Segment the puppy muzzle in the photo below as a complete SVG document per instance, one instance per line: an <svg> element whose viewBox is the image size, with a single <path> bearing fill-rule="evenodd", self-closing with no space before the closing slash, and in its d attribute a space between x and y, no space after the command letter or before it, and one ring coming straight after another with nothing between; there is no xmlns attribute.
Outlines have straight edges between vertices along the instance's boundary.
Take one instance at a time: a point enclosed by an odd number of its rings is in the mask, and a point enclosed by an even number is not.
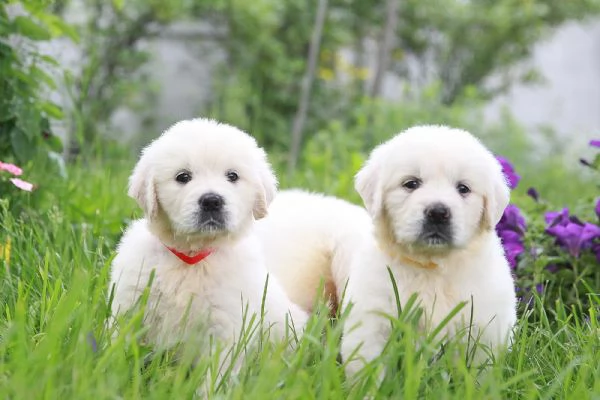
<svg viewBox="0 0 600 400"><path fill-rule="evenodd" d="M421 232L418 239L420 243L428 247L445 247L452 246L453 242L452 221L452 215L449 207L442 203L434 203L424 209L424 217Z"/></svg>
<svg viewBox="0 0 600 400"><path fill-rule="evenodd" d="M211 232L225 230L226 224L225 199L221 195L211 192L202 195L199 200L198 228L202 231L206 231Z"/></svg>

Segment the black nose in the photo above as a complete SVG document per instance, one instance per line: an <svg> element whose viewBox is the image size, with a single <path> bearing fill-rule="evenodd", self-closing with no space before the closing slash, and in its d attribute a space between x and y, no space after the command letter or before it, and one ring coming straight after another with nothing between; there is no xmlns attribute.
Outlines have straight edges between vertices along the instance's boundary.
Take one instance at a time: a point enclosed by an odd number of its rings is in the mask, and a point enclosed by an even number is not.
<svg viewBox="0 0 600 400"><path fill-rule="evenodd" d="M441 203L435 203L425 209L424 213L428 221L435 223L444 223L449 221L451 217L451 213L449 208L445 205Z"/></svg>
<svg viewBox="0 0 600 400"><path fill-rule="evenodd" d="M202 211L219 211L223 208L224 202L223 197L215 193L206 193L200 197L199 201Z"/></svg>

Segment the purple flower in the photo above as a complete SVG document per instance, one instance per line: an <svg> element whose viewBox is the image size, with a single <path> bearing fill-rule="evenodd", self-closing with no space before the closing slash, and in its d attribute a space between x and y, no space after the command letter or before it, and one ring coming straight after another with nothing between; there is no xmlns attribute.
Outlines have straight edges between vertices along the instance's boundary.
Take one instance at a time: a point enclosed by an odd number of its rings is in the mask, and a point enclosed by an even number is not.
<svg viewBox="0 0 600 400"><path fill-rule="evenodd" d="M581 250L592 246L592 241L600 237L600 227L590 223L580 224L569 221L567 224L556 224L546 229L546 232L550 235L555 237L557 243L567 249L568 252L574 257L579 257Z"/></svg>
<svg viewBox="0 0 600 400"><path fill-rule="evenodd" d="M592 248L592 252L594 253L599 264L600 262L600 242L596 242L598 243L593 244Z"/></svg>
<svg viewBox="0 0 600 400"><path fill-rule="evenodd" d="M522 240L524 234L527 226L524 218L520 210L517 206L511 204L506 207L500 220L496 227L496 231L501 240L505 253L506 258L513 269L517 268L517 259L525 250Z"/></svg>
<svg viewBox="0 0 600 400"><path fill-rule="evenodd" d="M498 233L503 245L506 257L511 267L515 269L517 265L517 258L525 251L524 246L521 240L521 235L517 232L510 230L506 229L499 232Z"/></svg>
<svg viewBox="0 0 600 400"><path fill-rule="evenodd" d="M94 353L96 353L98 349L97 342L92 332L88 332L87 337L87 341L91 348Z"/></svg>
<svg viewBox="0 0 600 400"><path fill-rule="evenodd" d="M521 234L525 232L526 228L526 223L524 218L521 213L519 208L515 205L509 204L506 208L501 218L496 227L498 232L506 230L509 230L517 232Z"/></svg>
<svg viewBox="0 0 600 400"><path fill-rule="evenodd" d="M536 285L535 284L535 288L537 292L537 293L541 295L543 293L544 289L544 285L541 283Z"/></svg>
<svg viewBox="0 0 600 400"><path fill-rule="evenodd" d="M508 182L510 189L516 188L521 178L515 171L511 163L506 159L500 156L496 156L497 161L498 160L502 167L503 172Z"/></svg>
<svg viewBox="0 0 600 400"><path fill-rule="evenodd" d="M591 140L589 143L590 146L595 147L599 147L600 149L600 140Z"/></svg>
<svg viewBox="0 0 600 400"><path fill-rule="evenodd" d="M506 257L512 269L516 269L518 262L518 257L524 252L524 248L523 244L516 242L510 242L504 244L504 248Z"/></svg>
<svg viewBox="0 0 600 400"><path fill-rule="evenodd" d="M539 195L536 189L532 187L530 187L527 191L527 195L529 195L534 201L538 202L539 200Z"/></svg>
<svg viewBox="0 0 600 400"><path fill-rule="evenodd" d="M549 226L560 225L566 225L569 221L569 212L568 208L564 208L558 212L546 212L544 217L546 222Z"/></svg>
<svg viewBox="0 0 600 400"><path fill-rule="evenodd" d="M557 272L561 269L559 265L554 263L549 263L545 268L548 272L552 273L556 273Z"/></svg>
<svg viewBox="0 0 600 400"><path fill-rule="evenodd" d="M534 301L533 288L539 294L537 295L542 295L544 290L544 285L541 283L534 286L524 287L526 288L515 287L515 291L517 295L517 301L520 303L524 303L525 308L529 309L533 307Z"/></svg>

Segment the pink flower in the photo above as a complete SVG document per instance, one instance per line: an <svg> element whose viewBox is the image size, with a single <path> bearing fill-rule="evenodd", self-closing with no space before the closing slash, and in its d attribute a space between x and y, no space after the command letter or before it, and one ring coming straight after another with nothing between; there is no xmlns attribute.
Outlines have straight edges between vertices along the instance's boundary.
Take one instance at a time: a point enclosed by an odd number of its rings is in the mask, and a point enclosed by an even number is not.
<svg viewBox="0 0 600 400"><path fill-rule="evenodd" d="M18 176L22 174L23 173L22 169L17 166L13 164L8 163L4 163L0 161L0 171L3 170L8 172L16 176Z"/></svg>
<svg viewBox="0 0 600 400"><path fill-rule="evenodd" d="M25 191L31 192L33 189L33 184L30 183L17 178L11 178L10 181L17 187Z"/></svg>

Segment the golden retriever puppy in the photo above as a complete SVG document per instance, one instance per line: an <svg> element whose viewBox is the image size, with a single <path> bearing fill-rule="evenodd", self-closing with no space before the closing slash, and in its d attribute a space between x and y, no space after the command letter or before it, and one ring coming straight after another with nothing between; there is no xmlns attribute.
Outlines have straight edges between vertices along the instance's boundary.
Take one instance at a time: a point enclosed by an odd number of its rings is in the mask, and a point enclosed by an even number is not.
<svg viewBox="0 0 600 400"><path fill-rule="evenodd" d="M363 244L351 267L344 306L353 305L345 323L342 346L342 357L347 362L347 373L352 376L367 362L379 356L390 334L390 321L383 315L397 315L395 295L388 271L389 267L397 284L401 305L415 293L425 314L423 328L427 330L438 326L451 311L462 302L468 303L441 333L449 336L470 328L472 336L494 349L506 344L516 319L516 299L512 275L500 241L494 229L509 201L509 191L499 163L480 141L466 131L440 126L417 126L407 130L374 149L365 165L356 176L355 185L373 221L373 232ZM348 359L357 350L356 357Z"/></svg>
<svg viewBox="0 0 600 400"><path fill-rule="evenodd" d="M252 137L234 127L206 119L195 119L178 122L145 148L130 178L129 193L144 211L145 217L131 223L122 238L112 265L111 284L115 288L111 311L116 315L134 307L145 289L149 287L144 323L148 329L148 338L156 344L170 345L200 334L201 326L214 338L226 344L236 341L242 329L244 314L247 308L247 323L253 314L264 312L264 324L271 326L271 335L282 339L288 329L288 320L301 330L308 315L291 302L275 278L270 277L263 304L267 272L261 248L255 234L255 220L265 217L268 205L276 194L276 181L264 152Z"/></svg>

